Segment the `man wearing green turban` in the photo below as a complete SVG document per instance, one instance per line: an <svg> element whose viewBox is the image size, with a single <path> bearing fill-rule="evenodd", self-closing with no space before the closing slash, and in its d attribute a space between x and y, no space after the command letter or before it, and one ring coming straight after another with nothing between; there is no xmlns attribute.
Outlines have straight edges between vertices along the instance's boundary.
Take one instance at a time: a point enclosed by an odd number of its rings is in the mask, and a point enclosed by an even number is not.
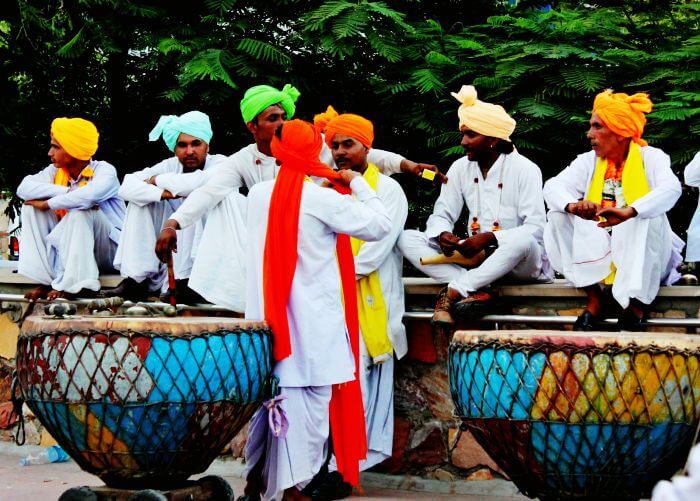
<svg viewBox="0 0 700 501"><path fill-rule="evenodd" d="M252 122L259 114L270 106L277 105L285 111L287 120L293 118L296 109L295 103L301 93L290 84L286 84L281 91L273 87L266 85L260 85L252 87L247 90L240 104L240 108L243 119L245 123Z"/></svg>
<svg viewBox="0 0 700 501"><path fill-rule="evenodd" d="M113 264L124 279L120 285L105 293L140 301L152 294L156 296L167 287L167 271L165 265L159 261L154 251L155 243L164 223L190 193L206 181L206 173L216 165L226 160L226 155L209 155L209 146L213 133L209 117L200 111L191 111L180 116L170 115L161 117L149 135L149 141L156 141L161 137L174 156L164 160L153 166L126 175L118 193L128 204L120 241ZM173 257L173 265L177 286L178 300L182 302L203 302L187 285L195 254L196 232L201 231L202 221L178 232L179 250Z"/></svg>

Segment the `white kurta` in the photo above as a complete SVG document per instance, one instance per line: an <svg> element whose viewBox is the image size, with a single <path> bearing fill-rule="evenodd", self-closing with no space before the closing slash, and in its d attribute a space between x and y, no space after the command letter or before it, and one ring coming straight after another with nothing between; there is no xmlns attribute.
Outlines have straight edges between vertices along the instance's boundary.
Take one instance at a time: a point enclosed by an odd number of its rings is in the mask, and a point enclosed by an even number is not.
<svg viewBox="0 0 700 501"><path fill-rule="evenodd" d="M585 220L565 212L566 205L584 198L595 169L596 157L594 150L580 155L564 170L545 184L544 195L550 210L545 236L545 247L554 268L561 273L576 287L584 287L602 281L610 272L610 264L614 263L617 269L612 293L621 306L627 307L631 297L648 304L655 298L661 282L670 285L680 277L675 267L681 262L682 240L672 232L665 213L673 207L681 193L680 183L671 169L669 156L655 147L646 146L641 148L646 176L651 191L631 204L639 215L613 227L611 234L597 226L597 222Z"/></svg>
<svg viewBox="0 0 700 501"><path fill-rule="evenodd" d="M151 167L126 175L118 193L128 204L121 237L114 262L115 267L123 277L129 277L138 282L148 280L150 291L166 286L167 272L164 264L160 262L155 254L155 243L164 223L182 203L183 199L206 181L206 172L228 158L223 155L207 155L203 168L187 173L183 173L184 168L177 157L171 157ZM177 242L178 250L173 256L174 273L177 279L189 278L193 263L197 236L201 234L201 221L196 224L177 232ZM169 200L160 200L164 189L181 198ZM146 182L151 176L156 176L156 186Z"/></svg>
<svg viewBox="0 0 700 501"><path fill-rule="evenodd" d="M413 265L436 280L444 282L464 296L485 286L506 275L516 279L528 281L547 281L552 279L552 272L543 249L542 235L545 223L545 211L542 193L542 178L540 169L532 162L517 152L500 155L484 179L478 164L464 157L453 163L447 174L449 181L444 184L424 233L409 229L403 233L399 242L400 249ZM438 236L444 231L452 231L466 204L468 214L467 229L474 216L478 217L482 232L491 232L494 222L498 221L502 230L494 232L498 245L494 253L479 267L469 270L457 265L450 264L422 266L419 258L439 253ZM504 185L501 191L498 186L500 181Z"/></svg>
<svg viewBox="0 0 700 501"><path fill-rule="evenodd" d="M688 240L686 252L686 261L691 262L696 262L700 261L700 203L692 219L689 227L687 231ZM684 173L685 184L696 187L700 187L700 152L698 152L690 163L686 167Z"/></svg>
<svg viewBox="0 0 700 501"><path fill-rule="evenodd" d="M94 173L92 179L81 188L74 180L67 188L53 183L57 170L52 164L36 174L26 176L17 189L17 195L24 200L47 199L51 210L42 212L26 205L22 212L22 249L18 266L19 273L60 291L76 293L83 289L100 290L99 271L112 271L112 262L120 236L125 210L124 202L117 195L119 184L115 167L106 162L91 160L89 164ZM67 209L69 213L59 222L54 210Z"/></svg>
<svg viewBox="0 0 700 501"><path fill-rule="evenodd" d="M663 480L657 483L652 492L651 501L696 501L700 492L700 444L696 444L691 450L688 460L687 469L687 475L676 475L670 480Z"/></svg>

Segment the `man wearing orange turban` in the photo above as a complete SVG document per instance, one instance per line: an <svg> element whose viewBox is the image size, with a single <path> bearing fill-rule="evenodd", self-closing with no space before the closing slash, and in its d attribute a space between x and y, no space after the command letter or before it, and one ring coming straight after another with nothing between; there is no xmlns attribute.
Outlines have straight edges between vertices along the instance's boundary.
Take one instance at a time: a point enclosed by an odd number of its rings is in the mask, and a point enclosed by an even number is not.
<svg viewBox="0 0 700 501"><path fill-rule="evenodd" d="M44 297L51 299L81 295L92 295L100 289L99 271L113 272L112 262L115 254L125 210L124 202L117 196L119 184L115 168L107 162L91 159L97 150L99 134L93 123L80 118L57 118L52 123L49 156L53 164L36 174L26 176L17 189L17 195L25 201L21 214L22 226L21 252L18 267L18 272L38 282L40 286L28 292L25 296L34 300Z"/></svg>
<svg viewBox="0 0 700 501"><path fill-rule="evenodd" d="M472 85L464 85L453 97L460 103L457 113L465 156L454 162L447 173L448 181L442 188L424 232L413 230L404 231L399 241L399 247L404 255L417 269L448 286L439 296L433 316L433 323L454 325L453 312L465 319L480 318L494 307L494 295L489 289L493 282L503 277L532 282L552 280L552 273L545 255L542 238L545 221L545 209L542 194L542 176L539 167L515 150L510 138L517 124L501 105L484 102L477 98L477 91ZM422 264L425 258L434 259L438 253L448 256L461 255L470 259L469 263L443 262L439 264ZM468 234L463 239L452 232L466 205L468 212Z"/></svg>
<svg viewBox="0 0 700 501"><path fill-rule="evenodd" d="M367 241L377 241L390 232L390 220L380 200L360 174L350 170L334 171L318 160L323 143L319 131L305 121L291 120L282 126L271 142L271 150L281 165L276 179L256 184L250 191L247 224L248 239L247 260L248 264L246 318L268 321L273 333L274 374L279 379L280 395L260 409L252 419L246 449L246 461L248 469L246 494L252 498L259 493L265 499L297 498L301 489L318 473L325 460L324 448L330 431L339 469L345 479L355 486L359 481L359 461L365 457L366 445L362 399L358 378L359 335L357 306L355 300L355 272L349 236ZM286 417L286 425L270 426L268 412L278 406ZM308 176L325 177L335 184L338 191L321 187L308 180Z"/></svg>
<svg viewBox="0 0 700 501"><path fill-rule="evenodd" d="M550 209L545 235L545 246L553 267L575 286L584 289L587 295L587 307L574 325L574 330L588 331L597 330L608 306L602 293L604 287L611 285L612 296L623 309L618 321L618 329L635 331L644 329L645 306L654 301L661 283L671 285L681 276L675 269L681 262L682 240L672 232L666 215L681 195L681 184L671 169L669 156L659 149L649 146L642 137L646 120L645 114L652 110L652 102L646 94L627 95L606 90L595 96L588 135L593 150L578 156L568 167L544 185L545 199Z"/></svg>

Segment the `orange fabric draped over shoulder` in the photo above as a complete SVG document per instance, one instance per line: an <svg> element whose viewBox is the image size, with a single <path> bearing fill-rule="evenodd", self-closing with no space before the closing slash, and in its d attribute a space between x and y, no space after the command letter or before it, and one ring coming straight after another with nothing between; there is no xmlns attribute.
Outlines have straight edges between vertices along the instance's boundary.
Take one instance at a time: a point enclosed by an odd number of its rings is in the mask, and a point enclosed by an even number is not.
<svg viewBox="0 0 700 501"><path fill-rule="evenodd" d="M298 230L301 200L305 176L325 177L330 180L338 180L341 176L318 159L323 144L320 131L309 123L299 120L293 120L283 123L280 140L276 135L271 142L272 153L282 163L271 195L263 265L263 280L265 317L273 332L273 356L277 362L291 355L290 333L287 312L287 305L298 258ZM346 481L354 485L359 485L359 462L366 457L366 439L364 413L359 378L359 324L356 301L354 260L349 236L338 234L336 248L341 277L346 323L355 360L355 380L333 386L330 407L331 432L338 470ZM336 185L336 190L342 193L350 193L350 188Z"/></svg>
<svg viewBox="0 0 700 501"><path fill-rule="evenodd" d="M594 101L593 110L610 130L623 137L628 137L641 146L647 146L647 142L641 138L646 122L645 114L652 110L653 104L646 93L637 93L631 96L624 93L614 93L609 88L596 96Z"/></svg>

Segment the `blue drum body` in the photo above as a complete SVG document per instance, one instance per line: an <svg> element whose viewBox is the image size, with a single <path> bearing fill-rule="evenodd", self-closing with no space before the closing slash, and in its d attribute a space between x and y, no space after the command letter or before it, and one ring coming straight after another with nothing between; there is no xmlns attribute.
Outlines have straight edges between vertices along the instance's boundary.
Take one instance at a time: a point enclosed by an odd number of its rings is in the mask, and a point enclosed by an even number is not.
<svg viewBox="0 0 700 501"><path fill-rule="evenodd" d="M498 332L458 332L451 345L448 362L451 392L457 413L481 445L526 495L543 499L635 499L648 494L657 481L669 477L682 467L691 445L700 414L700 338L684 334L642 334L622 333L614 335L533 331L502 331Z"/></svg>
<svg viewBox="0 0 700 501"><path fill-rule="evenodd" d="M108 486L137 488L177 485L193 474L204 471L248 420L270 391L271 359L270 332L264 324L227 319L207 318L160 318L156 319L76 318L68 320L31 317L24 323L17 350L17 376L24 399L48 431L83 469L99 476Z"/></svg>

